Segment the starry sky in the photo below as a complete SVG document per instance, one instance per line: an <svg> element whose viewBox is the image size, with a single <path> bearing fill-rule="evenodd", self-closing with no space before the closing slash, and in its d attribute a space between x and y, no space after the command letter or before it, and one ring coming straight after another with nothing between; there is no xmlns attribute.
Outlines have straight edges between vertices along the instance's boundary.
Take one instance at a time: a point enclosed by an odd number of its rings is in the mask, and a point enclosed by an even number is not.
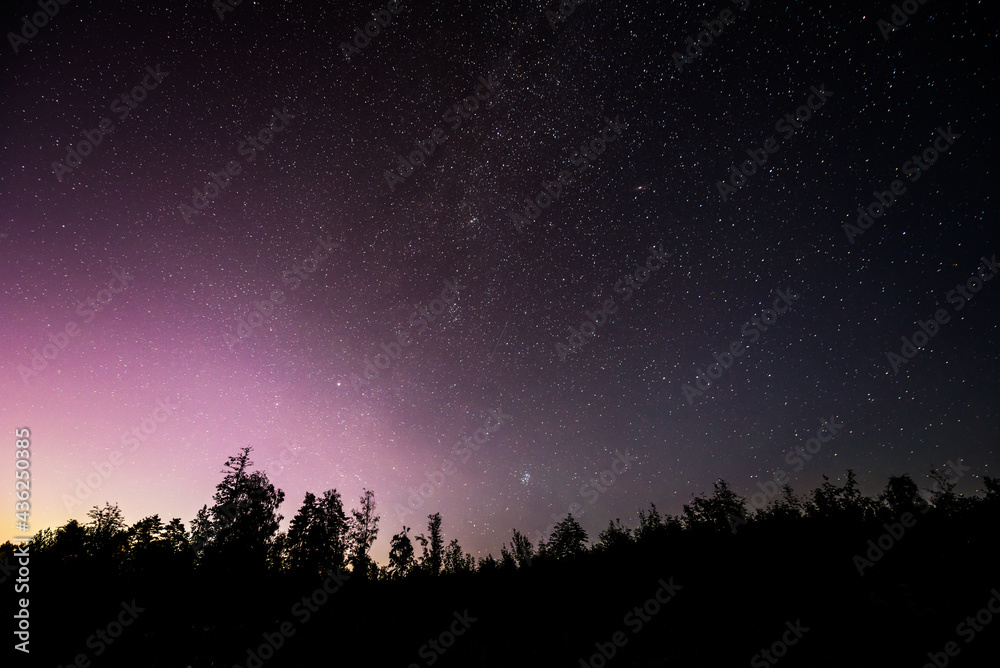
<svg viewBox="0 0 1000 668"><path fill-rule="evenodd" d="M212 497L226 458L249 444L254 462L286 493L283 528L309 492L337 488L352 508L365 487L374 489L382 520L373 556L385 563L390 536L404 524L423 530L429 513L442 512L444 533L478 556L497 552L514 527L534 538L572 508L592 537L617 516L630 525L650 501L671 514L722 476L747 497L782 468L800 493L853 467L866 494L879 492L888 476L961 461L972 470L957 489L972 494L997 467L1000 281L979 283L969 299L953 297L1000 249L997 233L995 103L997 28L988 2L927 2L900 29L888 30L892 2L582 2L560 19L558 2L317 3L192 0L178 3L68 3L27 39L4 39L0 120L0 421L12 452L15 427L32 429L31 531L61 524L96 504L119 503L129 524L149 514L189 521ZM825 420L844 426L794 474L785 455L814 436ZM888 357L941 308L949 319L901 365ZM865 231L856 227L859 214L897 179L905 189ZM746 348L709 386L701 375L736 342ZM24 1L4 17L4 30L18 32L37 4ZM596 334L571 350L573 329L594 319ZM742 162L751 174L730 190L720 186ZM21 534L7 511L0 520L3 539ZM769 313L780 293L795 296L784 313ZM949 147L932 162L920 156L937 141ZM399 163L424 145L411 172Z"/></svg>

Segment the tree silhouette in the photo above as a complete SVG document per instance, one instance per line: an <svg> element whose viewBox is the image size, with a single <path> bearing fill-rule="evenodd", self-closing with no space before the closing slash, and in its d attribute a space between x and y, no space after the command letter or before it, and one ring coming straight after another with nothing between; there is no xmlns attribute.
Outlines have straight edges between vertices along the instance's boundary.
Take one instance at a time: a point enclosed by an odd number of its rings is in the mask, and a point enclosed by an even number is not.
<svg viewBox="0 0 1000 668"><path fill-rule="evenodd" d="M712 496L688 503L683 519L661 512L653 503L638 512L638 522L607 521L589 549L588 536L575 516L565 516L536 547L517 528L498 554L474 560L455 539L444 540L441 513L429 514L419 561L409 526L392 536L387 567L375 564L370 554L378 524L373 492L365 489L359 508L346 515L336 491L306 493L286 535L278 531L264 539L266 572L239 571L244 554L212 561L228 531L238 530L253 493L217 498L229 506L201 506L188 534L178 517L166 523L153 514L126 528L117 506L94 507L85 527L73 519L55 531L39 531L31 546L33 563L46 577L32 583L32 595L93 601L93 609L51 608L85 634L108 623L106 615L126 594L154 612L147 627L123 641L157 648L153 665L200 666L240 663L244 644L279 637L269 630L266 638L248 629L276 629L290 607L296 617L317 611L320 580L330 599L322 616L282 657L291 662L320 653L339 629L348 629L350 641L364 650L371 665L388 665L393 660L372 654L388 644L368 621L382 615L389 626L413 624L406 633L416 644L441 637L448 610L487 608L495 625L481 649L456 644L455 665L503 666L495 645L523 630L543 628L532 648L534 664L552 666L581 648L597 647L593 636L608 638L608 629L573 616L591 607L615 612L648 598L677 572L679 581L697 586L665 607L660 623L670 637L699 639L733 638L737 660L758 639L768 643L789 614L836 620L858 618L841 633L863 633L873 615L919 605L912 585L923 580L928 562L965 580L993 586L995 542L991 529L1000 515L1000 479L987 477L974 498L957 496L957 471L933 481L938 506L920 505L919 529L911 533L901 513L915 509L916 483L907 475L892 477L879 495L876 521L867 513L874 500L862 495L851 471L800 498L788 485L770 490L773 500L731 534L725 520L743 510L745 502L720 479ZM734 621L725 636L712 629L697 635L706 611L744 600L756 601L761 613L746 626ZM767 586L785 575L788 563L810 563L795 579L795 595L776 603ZM942 608L940 628L948 629L956 602L951 587L939 589L926 609ZM327 579L321 565L344 559L359 576L338 592L341 577ZM17 571L14 545L0 545L0 583ZM630 665L660 665L667 654L660 645L636 652ZM891 638L930 627L903 613L891 627ZM434 614L412 616L404 601L429 600ZM615 587L580 587L580 581L615 573ZM683 658L693 665L706 660L701 650ZM195 566L194 554L202 544L207 558ZM890 637L883 627L862 642L871 647L871 637ZM169 640L179 636L191 641L183 650ZM215 649L229 643L232 656L219 655ZM873 546L893 554L883 561ZM212 515L231 518L227 528ZM207 601L191 611L191 599ZM790 560L774 560L773 554L786 554ZM885 533L895 537L890 549ZM803 666L812 659L801 652Z"/></svg>
<svg viewBox="0 0 1000 668"><path fill-rule="evenodd" d="M933 483L929 490L930 494L929 501L935 508L948 515L956 513L959 509L960 500L958 495L954 492L957 482L950 479L950 476L934 467L928 472L928 476L932 479Z"/></svg>
<svg viewBox="0 0 1000 668"><path fill-rule="evenodd" d="M499 568L503 571L508 572L514 572L517 568L517 563L513 552L507 547L506 543L501 545L500 553L501 557L499 564Z"/></svg>
<svg viewBox="0 0 1000 668"><path fill-rule="evenodd" d="M532 561L535 556L535 550L529 539L526 535L520 533L517 529L512 529L512 539L511 543L512 553L518 568L525 568L531 565Z"/></svg>
<svg viewBox="0 0 1000 668"><path fill-rule="evenodd" d="M394 535L391 540L389 556L389 573L392 578L402 578L410 574L416 564L413 545L408 533L411 529L404 525L402 531Z"/></svg>
<svg viewBox="0 0 1000 668"><path fill-rule="evenodd" d="M461 547L456 539L452 539L444 551L443 562L443 572L447 574L472 573L475 568L475 561L473 555L464 555Z"/></svg>
<svg viewBox="0 0 1000 668"><path fill-rule="evenodd" d="M54 546L56 541L56 534L52 529L47 527L37 532L31 539L32 549L39 552L43 552L51 550Z"/></svg>
<svg viewBox="0 0 1000 668"><path fill-rule="evenodd" d="M194 565L194 555L191 549L189 536L181 519L173 518L164 527L161 536L168 556L168 563L182 575L189 574Z"/></svg>
<svg viewBox="0 0 1000 668"><path fill-rule="evenodd" d="M293 572L317 575L332 569L339 569L344 566L346 546L347 520L339 493L335 489L324 492L323 498L317 499L314 494L307 492L303 504L290 525L287 537L287 546L289 558L289 566Z"/></svg>
<svg viewBox="0 0 1000 668"><path fill-rule="evenodd" d="M853 469L848 469L845 483L840 488L833 484L826 475L822 476L824 481L820 487L813 491L812 498L808 510L810 515L827 520L834 520L844 522L860 522L875 514L876 506L871 500L861 494Z"/></svg>
<svg viewBox="0 0 1000 668"><path fill-rule="evenodd" d="M348 520L343 505L341 496L335 488L324 492L322 497L316 501L325 544L325 548L322 553L322 568L324 572L331 569L340 570L346 565L347 547ZM376 535L377 531L378 516L374 521Z"/></svg>
<svg viewBox="0 0 1000 668"><path fill-rule="evenodd" d="M781 489L780 495L774 499L754 516L754 520L758 522L775 522L781 524L799 519L804 516L806 511L805 502L794 493L790 485L786 483Z"/></svg>
<svg viewBox="0 0 1000 668"><path fill-rule="evenodd" d="M668 514L665 519L661 516L654 503L650 503L648 511L638 510L639 525L634 531L634 538L638 543L649 546L660 543L669 538L678 535L682 529L682 523L678 518Z"/></svg>
<svg viewBox="0 0 1000 668"><path fill-rule="evenodd" d="M162 571L189 572L195 567L214 573L220 568L250 564L278 575L287 571L315 576L348 564L365 579L400 579L418 571L431 574L511 572L528 567L538 557L566 560L587 552L587 533L570 514L536 547L515 528L510 545L502 544L499 561L490 555L476 562L454 539L444 546L441 513L429 514L427 534L414 537L422 545L422 555L417 560L408 526L392 537L388 567L378 568L369 555L377 535L379 522L372 491L364 489L359 507L346 516L339 493L331 488L320 498L308 492L286 535L275 530L281 517L275 512L284 495L260 475L249 471L249 448L245 448L227 460L228 473L218 486L213 507L202 506L192 523L190 536L178 517L165 525L157 515L147 516L127 528L118 505L94 506L88 513L89 522L83 527L74 518L57 530L40 530L33 539L33 549L66 564L78 563L108 571L127 568L130 573ZM667 540L689 532L697 540L699 531L731 531L726 520L737 517L736 526L749 525L785 530L801 522L830 522L822 530L842 532L865 526L868 520L895 521L905 512L918 510L918 486L909 475L891 476L876 500L863 496L851 469L840 487L828 478L805 499L796 495L786 483L778 497L748 520L742 519L747 503L720 478L710 499L699 496L684 506L683 520L669 515L664 518L653 503L638 513L639 525L633 531L617 519L600 532L591 551L622 555L633 549L663 551ZM960 518L968 511L988 513L1000 505L1000 479L985 477L985 497L966 499L955 493L956 479L936 470L931 470L933 510L938 516Z"/></svg>
<svg viewBox="0 0 1000 668"><path fill-rule="evenodd" d="M189 548L189 538L181 518L173 518L164 528L163 533L163 537L170 545L175 554L185 553Z"/></svg>
<svg viewBox="0 0 1000 668"><path fill-rule="evenodd" d="M727 533L734 531L734 526L738 523L745 523L746 514L746 501L729 488L728 484L724 479L720 479L713 484L714 491L713 496L709 498L698 496L694 497L691 504L683 504L683 514L685 526L690 529Z"/></svg>
<svg viewBox="0 0 1000 668"><path fill-rule="evenodd" d="M889 516L896 519L906 512L915 510L917 506L916 500L919 493L919 487L907 473L899 476L890 476L885 487L878 497L879 502L888 509Z"/></svg>
<svg viewBox="0 0 1000 668"><path fill-rule="evenodd" d="M123 514L117 504L112 505L106 502L104 507L93 506L88 515L91 521L85 526L86 532L86 538L90 554L96 558L101 566L112 571L117 571L124 567L127 558L128 540Z"/></svg>
<svg viewBox="0 0 1000 668"><path fill-rule="evenodd" d="M348 543L348 561L352 567L352 572L366 578L370 577L373 573L373 563L369 555L370 548L377 537L379 517L375 512L374 492L364 488L360 501L360 509L352 509L347 531Z"/></svg>
<svg viewBox="0 0 1000 668"><path fill-rule="evenodd" d="M143 518L127 529L127 537L130 554L134 569L140 572L149 568L162 567L164 560L169 557L169 546L161 537L164 529L164 525L157 514Z"/></svg>
<svg viewBox="0 0 1000 668"><path fill-rule="evenodd" d="M61 561L69 563L86 561L88 554L87 548L88 540L87 530L76 519L72 519L56 531L52 549L55 556Z"/></svg>
<svg viewBox="0 0 1000 668"><path fill-rule="evenodd" d="M252 449L248 446L241 449L237 455L227 458L225 476L217 486L213 506L208 509L211 531L211 537L203 547L205 559L213 566L238 567L242 570L262 572L266 570L269 545L278 529L282 516L276 512L284 497L284 492L275 488L268 480L266 473L259 471L250 471L251 461L249 455Z"/></svg>
<svg viewBox="0 0 1000 668"><path fill-rule="evenodd" d="M130 571L134 574L153 572L165 575L176 574L180 576L189 575L194 562L187 534L180 518L174 518L167 524L163 524L158 514L140 519L126 531L130 561Z"/></svg>
<svg viewBox="0 0 1000 668"><path fill-rule="evenodd" d="M652 540L662 533L665 527L659 512L654 504L651 502L648 514L642 510L638 511L639 525L635 532L636 540L642 542L648 542Z"/></svg>
<svg viewBox="0 0 1000 668"><path fill-rule="evenodd" d="M983 479L986 492L984 499L987 503L994 504L1000 502L1000 478L988 476L984 476Z"/></svg>
<svg viewBox="0 0 1000 668"><path fill-rule="evenodd" d="M848 520L860 522L874 516L876 505L867 497L862 494L853 469L847 469L845 485L841 488L839 499L843 513L847 515Z"/></svg>
<svg viewBox="0 0 1000 668"><path fill-rule="evenodd" d="M441 529L442 519L439 512L428 516L428 537L421 535L419 539L423 547L423 553L420 562L421 568L430 575L438 575L442 568L444 552L444 545Z"/></svg>
<svg viewBox="0 0 1000 668"><path fill-rule="evenodd" d="M494 574L500 570L500 565L492 554L489 554L485 557L481 557L478 562L477 567L477 573L482 574Z"/></svg>
<svg viewBox="0 0 1000 668"><path fill-rule="evenodd" d="M96 505L88 511L87 516L92 520L86 525L91 539L94 545L101 547L111 544L118 533L125 529L124 515L116 503L114 507L106 501L104 509Z"/></svg>
<svg viewBox="0 0 1000 668"><path fill-rule="evenodd" d="M155 515L146 517L138 521L128 529L129 544L133 553L137 550L148 546L160 539L165 527L157 514Z"/></svg>
<svg viewBox="0 0 1000 668"><path fill-rule="evenodd" d="M837 487L831 483L828 476L822 475L823 481L820 487L813 490L812 497L810 501L810 515L826 519L834 519L837 515L839 511L839 504L837 499L838 493Z"/></svg>
<svg viewBox="0 0 1000 668"><path fill-rule="evenodd" d="M321 528L317 518L318 512L315 495L307 491L302 505L298 512L291 520L287 536L288 566L292 572L316 574L319 570L319 552L322 548L322 542Z"/></svg>
<svg viewBox="0 0 1000 668"><path fill-rule="evenodd" d="M285 532L279 532L274 535L268 546L267 566L269 572L280 575L290 570L289 563L290 563L289 552L288 537Z"/></svg>
<svg viewBox="0 0 1000 668"><path fill-rule="evenodd" d="M568 514L566 518L557 523L546 545L546 553L558 560L578 556L585 551L588 538L586 532L572 514Z"/></svg>
<svg viewBox="0 0 1000 668"><path fill-rule="evenodd" d="M195 518L191 521L191 533L190 544L194 557L196 563L200 565L203 562L206 546L214 540L215 532L208 509L207 505L203 505L203 507L197 511Z"/></svg>
<svg viewBox="0 0 1000 668"><path fill-rule="evenodd" d="M624 549L632 543L633 539L631 531L621 523L621 519L616 519L613 523L610 519L608 527L599 534L595 548L602 551L612 551Z"/></svg>

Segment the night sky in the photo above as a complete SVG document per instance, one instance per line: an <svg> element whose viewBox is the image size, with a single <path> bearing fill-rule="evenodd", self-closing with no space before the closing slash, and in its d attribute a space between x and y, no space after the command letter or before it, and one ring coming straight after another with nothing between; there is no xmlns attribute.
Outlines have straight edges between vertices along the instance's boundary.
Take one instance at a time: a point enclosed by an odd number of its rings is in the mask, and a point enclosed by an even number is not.
<svg viewBox="0 0 1000 668"><path fill-rule="evenodd" d="M352 508L365 487L374 490L382 520L373 556L385 564L390 536L404 524L423 531L428 513L442 512L445 538L480 556L496 553L515 527L535 539L571 508L593 538L614 517L632 526L649 501L671 514L722 476L745 497L782 469L800 493L853 467L866 494L877 494L889 476L960 461L971 469L957 489L971 494L997 472L1000 417L1000 281L987 281L997 254L996 15L988 2L930 0L887 36L892 2L582 2L562 20L556 2L404 2L378 15L387 26L345 48L386 4L243 1L220 16L219 2L199 0L179 3L68 3L28 40L3 40L0 127L0 423L12 451L15 427L32 430L32 525L29 533L84 516L93 504L119 503L129 524L152 514L189 521L214 492L226 459L244 446L285 495L283 529L308 491L339 490ZM824 424L843 425L808 461L789 453L815 435ZM19 32L38 5L24 1L4 17L4 32ZM704 21L719 34L685 63L680 57ZM879 199L893 204L858 228L859 212ZM8 511L0 522L3 540L19 534ZM936 315L915 350L902 343ZM111 473L92 490L84 479L98 467Z"/></svg>

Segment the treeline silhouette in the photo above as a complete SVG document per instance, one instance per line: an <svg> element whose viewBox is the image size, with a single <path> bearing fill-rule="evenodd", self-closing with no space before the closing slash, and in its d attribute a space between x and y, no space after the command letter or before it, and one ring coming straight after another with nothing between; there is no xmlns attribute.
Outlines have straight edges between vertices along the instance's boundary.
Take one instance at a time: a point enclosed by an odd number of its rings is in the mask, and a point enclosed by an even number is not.
<svg viewBox="0 0 1000 668"><path fill-rule="evenodd" d="M187 529L180 518L144 517L128 527L118 505L93 506L83 524L74 518L59 528L39 531L31 541L33 649L60 665L70 666L82 652L93 665L199 666L296 666L342 662L376 665L554 665L689 666L746 664L781 637L786 623L799 621L811 630L781 660L782 665L921 665L955 635L955 624L982 607L1000 582L995 522L1000 514L1000 479L985 476L982 496L958 495L954 471L930 470L930 488L922 490L909 475L892 476L876 498L863 496L850 469L842 486L828 480L803 497L786 485L754 509L723 480L715 482L712 496L695 496L678 517L660 513L654 504L640 511L634 528L615 519L593 540L571 514L536 544L515 528L496 556L473 558L453 539L446 544L440 513L431 514L422 534L405 525L391 539L388 564L378 564L369 556L381 522L372 490L364 490L356 508L347 512L337 490L306 494L286 533L279 530L284 493L253 467L248 447L227 460L211 506L202 506ZM111 642L92 639L133 598L142 609L136 621ZM668 582L679 586L674 597L654 614L627 617ZM966 663L996 650L1000 626L964 649ZM445 633L458 618L475 619L460 637ZM11 564L14 544L0 545L0 561ZM616 631L624 633L625 645L608 644ZM293 635L279 632L286 621Z"/></svg>

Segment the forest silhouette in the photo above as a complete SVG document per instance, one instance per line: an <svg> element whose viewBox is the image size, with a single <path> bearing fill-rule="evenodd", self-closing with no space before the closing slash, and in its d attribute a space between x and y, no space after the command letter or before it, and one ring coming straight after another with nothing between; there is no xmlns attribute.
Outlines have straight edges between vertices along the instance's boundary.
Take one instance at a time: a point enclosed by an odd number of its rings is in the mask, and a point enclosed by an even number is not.
<svg viewBox="0 0 1000 668"><path fill-rule="evenodd" d="M496 556L474 557L446 534L441 514L429 514L425 528L403 526L391 538L388 564L379 564L369 555L381 527L374 491L366 489L350 511L336 489L306 493L286 532L279 531L284 493L253 465L249 446L227 460L211 504L204 505L186 527L180 518L145 517L128 526L118 505L93 506L86 519L39 531L30 542L32 655L50 665L250 668L317 665L426 666L659 666L776 665L789 666L930 665L947 641L958 641L965 666L997 656L1000 623L966 643L955 636L956 625L983 607L999 583L996 530L1000 509L1000 478L982 477L984 492L970 497L957 493L954 471L931 469L925 490L908 474L893 476L875 498L861 494L854 472L800 496L787 484L765 506L753 509L720 478L709 496L694 496L677 517L662 513L652 504L638 512L635 526L615 519L592 540L574 516L565 516L548 535L535 543L515 528ZM761 654L783 638L798 638L779 658ZM0 562L10 568L17 545L0 545ZM126 609L134 611L127 625L116 626ZM809 630L789 637L792 627Z"/></svg>

